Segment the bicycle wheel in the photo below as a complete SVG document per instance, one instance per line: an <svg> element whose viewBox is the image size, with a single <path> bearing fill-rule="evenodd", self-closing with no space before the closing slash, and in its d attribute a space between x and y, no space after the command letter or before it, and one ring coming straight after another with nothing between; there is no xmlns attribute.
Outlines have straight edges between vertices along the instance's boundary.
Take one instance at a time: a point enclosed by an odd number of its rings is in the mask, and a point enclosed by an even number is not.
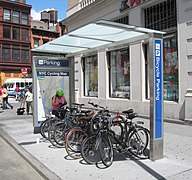
<svg viewBox="0 0 192 180"><path fill-rule="evenodd" d="M64 147L60 144L57 144L56 140L55 142L54 133L56 128L57 130L58 126L60 126L64 123L62 122L55 122L54 125L53 123L51 127L49 127L48 132L48 139L51 143L53 146L60 147Z"/></svg>
<svg viewBox="0 0 192 180"><path fill-rule="evenodd" d="M128 141L128 145L130 148L131 153L137 157L141 159L146 159L150 157L145 153L145 152L147 145L148 147L149 138L147 130L144 128L139 127L141 128L136 128L130 135Z"/></svg>
<svg viewBox="0 0 192 180"><path fill-rule="evenodd" d="M111 125L109 129L113 131L116 138L120 141L122 141L124 137L124 127L122 123L117 121L114 121ZM113 145L114 143L118 143L114 140L112 140Z"/></svg>
<svg viewBox="0 0 192 180"><path fill-rule="evenodd" d="M72 125L68 123L65 121L63 123L59 125L55 128L53 133L53 137L55 141L59 146L64 147L65 145L67 133L68 133L72 126Z"/></svg>
<svg viewBox="0 0 192 180"><path fill-rule="evenodd" d="M102 115L99 114L97 114L91 119L90 124L90 132L93 134L97 133L98 129L99 129L99 125L100 119L99 117Z"/></svg>
<svg viewBox="0 0 192 180"><path fill-rule="evenodd" d="M44 123L41 123L40 128L40 132L42 136L48 140L48 131L49 127L56 121L56 119L52 117L50 118L49 118L42 122Z"/></svg>
<svg viewBox="0 0 192 180"><path fill-rule="evenodd" d="M84 140L81 147L81 153L82 157L86 163L87 162L89 164L95 164L100 161L101 161L101 158L99 152L99 146L100 140L98 139L96 134L95 134L93 135L92 135L84 139Z"/></svg>
<svg viewBox="0 0 192 180"><path fill-rule="evenodd" d="M103 136L100 143L99 148L100 155L101 157L102 163L107 167L111 166L113 162L113 149L111 141L109 137L107 136Z"/></svg>
<svg viewBox="0 0 192 180"><path fill-rule="evenodd" d="M81 145L83 140L85 136L85 135L82 129L78 127L75 127L71 129L68 133L66 137L66 143L65 148L68 155L74 159L78 159L82 157L81 154Z"/></svg>

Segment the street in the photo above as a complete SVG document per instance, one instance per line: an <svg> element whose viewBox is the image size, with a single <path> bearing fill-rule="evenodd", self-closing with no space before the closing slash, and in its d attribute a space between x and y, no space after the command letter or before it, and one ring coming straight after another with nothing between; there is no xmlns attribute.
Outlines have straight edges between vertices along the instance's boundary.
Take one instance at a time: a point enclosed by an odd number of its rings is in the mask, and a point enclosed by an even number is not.
<svg viewBox="0 0 192 180"><path fill-rule="evenodd" d="M33 121L31 115L16 115L16 110L19 105L17 101L12 101L14 108L13 110L7 110L0 114L0 127L22 147L36 159L47 167L52 172L57 176L64 180L74 180L79 179L92 180L99 179L97 180L111 179L115 180L134 179L182 179L191 179L192 175L192 126L183 125L174 123L164 123L164 158L156 161L146 160L135 160L129 157L125 157L120 154L115 154L115 160L113 164L110 168L97 167L94 165L87 165L82 159L78 160L73 160L69 158L63 148L56 148L42 138L40 134L33 134ZM142 119L148 127L149 121L146 119ZM36 141L40 138L40 142Z"/></svg>
<svg viewBox="0 0 192 180"><path fill-rule="evenodd" d="M19 179L20 180L39 180L44 179L40 174L35 171L23 158L11 147L10 147L8 143L0 137L0 160L1 158L0 165L0 174L1 178L0 179L5 180Z"/></svg>

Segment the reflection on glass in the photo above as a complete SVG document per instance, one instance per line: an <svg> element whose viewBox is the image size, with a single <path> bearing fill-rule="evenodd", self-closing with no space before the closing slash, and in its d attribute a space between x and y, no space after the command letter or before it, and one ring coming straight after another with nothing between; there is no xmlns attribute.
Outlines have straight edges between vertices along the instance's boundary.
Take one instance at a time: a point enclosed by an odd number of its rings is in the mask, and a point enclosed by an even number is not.
<svg viewBox="0 0 192 180"><path fill-rule="evenodd" d="M178 66L177 47L177 40L175 36L174 38L164 39L164 100L177 101L178 101L178 92Z"/></svg>
<svg viewBox="0 0 192 180"><path fill-rule="evenodd" d="M111 51L110 54L110 67L111 87L111 91L110 96L113 97L130 98L130 65L128 49L123 49L121 50Z"/></svg>
<svg viewBox="0 0 192 180"><path fill-rule="evenodd" d="M85 88L85 96L93 96L97 97L98 95L98 67L97 56L96 55L94 56L85 57L84 60L84 72Z"/></svg>

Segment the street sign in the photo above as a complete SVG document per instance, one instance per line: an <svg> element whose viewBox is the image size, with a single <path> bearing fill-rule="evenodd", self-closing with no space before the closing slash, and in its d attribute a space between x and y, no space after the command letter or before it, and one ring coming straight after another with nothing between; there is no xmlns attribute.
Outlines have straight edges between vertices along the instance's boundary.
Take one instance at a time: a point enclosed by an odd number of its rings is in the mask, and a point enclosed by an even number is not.
<svg viewBox="0 0 192 180"><path fill-rule="evenodd" d="M22 76L25 77L28 75L27 68L22 68L24 69L21 69Z"/></svg>

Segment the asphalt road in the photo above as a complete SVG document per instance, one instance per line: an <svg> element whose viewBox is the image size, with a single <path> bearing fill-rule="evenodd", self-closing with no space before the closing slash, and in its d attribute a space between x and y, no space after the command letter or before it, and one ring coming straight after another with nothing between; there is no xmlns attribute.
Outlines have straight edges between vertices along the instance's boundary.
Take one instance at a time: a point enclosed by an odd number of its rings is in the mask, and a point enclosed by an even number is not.
<svg viewBox="0 0 192 180"><path fill-rule="evenodd" d="M43 180L44 178L43 179L37 171L36 171L15 151L5 140L0 137L0 179L3 180Z"/></svg>

